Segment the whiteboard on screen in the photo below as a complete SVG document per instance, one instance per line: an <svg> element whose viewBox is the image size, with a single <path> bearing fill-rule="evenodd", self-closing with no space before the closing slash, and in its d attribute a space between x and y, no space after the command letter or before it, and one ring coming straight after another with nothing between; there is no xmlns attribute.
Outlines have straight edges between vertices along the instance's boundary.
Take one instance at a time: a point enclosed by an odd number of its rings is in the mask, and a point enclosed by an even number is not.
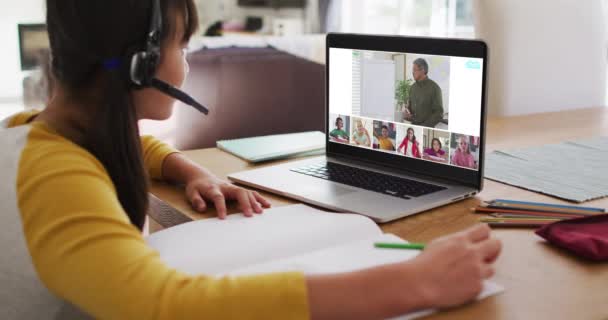
<svg viewBox="0 0 608 320"><path fill-rule="evenodd" d="M361 115L367 117L394 121L395 99L394 100L395 88L395 76L396 71L395 62L389 60L363 59L362 63L361 78Z"/></svg>

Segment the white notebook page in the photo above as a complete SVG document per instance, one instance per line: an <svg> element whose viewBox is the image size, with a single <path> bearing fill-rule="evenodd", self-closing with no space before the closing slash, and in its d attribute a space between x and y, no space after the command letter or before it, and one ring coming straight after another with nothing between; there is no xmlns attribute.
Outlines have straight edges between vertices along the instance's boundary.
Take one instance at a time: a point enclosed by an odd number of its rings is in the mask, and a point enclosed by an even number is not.
<svg viewBox="0 0 608 320"><path fill-rule="evenodd" d="M227 275L244 275L261 274L285 271L301 271L308 275L346 272L364 269L379 265L400 262L415 258L421 251L415 250L379 249L374 247L375 242L407 243L408 242L392 234L382 234L370 238L319 250L298 256L275 260L226 272ZM477 298L477 301L504 291L503 287L491 281L485 281L483 290ZM390 320L409 320L419 318L437 312L437 309L426 309L400 316Z"/></svg>
<svg viewBox="0 0 608 320"><path fill-rule="evenodd" d="M235 275L248 275L290 271L301 271L307 274L323 274L353 271L389 263L394 263L411 259L421 253L417 250L378 249L374 247L374 242L407 242L392 234L383 234L377 225L369 219L360 215L327 213L304 205L294 205L271 209L259 216L248 218L241 215L231 215L225 222L218 219L209 219L188 223L158 232L148 237L147 242L159 251L163 260L170 266L190 274ZM505 289L494 282L486 281L482 293L478 296L478 300L501 292ZM428 309L398 317L391 320L409 320L425 316L438 311L434 309Z"/></svg>
<svg viewBox="0 0 608 320"><path fill-rule="evenodd" d="M152 234L147 239L148 244L160 251L161 259L171 267L192 274L216 274L246 266L287 257L300 255L309 252L379 235L383 232L371 219L359 215L327 213L304 205L292 205L265 210L263 214L250 218L239 215L230 215L226 220L208 219L187 223Z"/></svg>

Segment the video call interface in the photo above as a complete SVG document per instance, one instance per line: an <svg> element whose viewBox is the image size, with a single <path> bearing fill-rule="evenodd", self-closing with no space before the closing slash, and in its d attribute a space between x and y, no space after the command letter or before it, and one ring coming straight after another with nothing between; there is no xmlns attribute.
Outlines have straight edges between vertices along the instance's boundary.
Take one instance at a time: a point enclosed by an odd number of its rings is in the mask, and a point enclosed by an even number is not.
<svg viewBox="0 0 608 320"><path fill-rule="evenodd" d="M330 48L330 56L329 141L398 155L477 171L479 167L479 157L483 70L483 59L432 55Z"/></svg>

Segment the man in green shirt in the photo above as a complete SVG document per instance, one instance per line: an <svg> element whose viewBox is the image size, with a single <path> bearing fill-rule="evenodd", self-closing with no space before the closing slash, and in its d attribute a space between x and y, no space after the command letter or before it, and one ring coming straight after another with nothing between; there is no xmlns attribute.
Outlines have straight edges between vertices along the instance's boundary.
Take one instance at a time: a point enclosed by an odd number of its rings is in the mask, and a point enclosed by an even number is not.
<svg viewBox="0 0 608 320"><path fill-rule="evenodd" d="M418 58L413 63L413 77L416 82L411 86L408 107L406 110L405 119L413 123L411 124L429 127L435 127L443 118L443 112L442 91L438 84L434 81L428 78L428 64L424 59Z"/></svg>

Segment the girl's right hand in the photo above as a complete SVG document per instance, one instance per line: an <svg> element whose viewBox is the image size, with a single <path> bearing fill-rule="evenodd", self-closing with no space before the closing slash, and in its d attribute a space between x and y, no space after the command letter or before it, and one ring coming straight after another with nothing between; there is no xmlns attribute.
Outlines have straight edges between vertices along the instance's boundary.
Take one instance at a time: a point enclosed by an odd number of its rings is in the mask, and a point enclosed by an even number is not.
<svg viewBox="0 0 608 320"><path fill-rule="evenodd" d="M443 308L457 306L472 300L481 292L484 280L494 275L494 269L493 265L500 253L502 244L499 240L490 237L490 228L486 225L478 225L464 231L440 238L430 243L420 255L412 261L417 271L419 289L424 300L422 304L426 307L436 307Z"/></svg>

